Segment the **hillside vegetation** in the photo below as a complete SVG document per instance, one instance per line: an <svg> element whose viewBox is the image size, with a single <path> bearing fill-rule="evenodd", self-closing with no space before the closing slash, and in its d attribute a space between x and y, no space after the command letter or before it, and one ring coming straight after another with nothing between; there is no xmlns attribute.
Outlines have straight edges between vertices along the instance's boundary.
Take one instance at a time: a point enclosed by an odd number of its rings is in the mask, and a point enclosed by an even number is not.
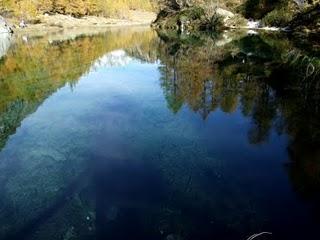
<svg viewBox="0 0 320 240"><path fill-rule="evenodd" d="M320 2L319 0L160 0L160 12L158 16L157 23L160 28L178 29L184 24L184 28L193 29L198 29L204 26L206 27L210 26L210 29L216 29L215 25L224 24L223 19L217 19L217 8L221 8L232 12L241 18L260 20L262 25L267 26L285 27L290 25L291 21L300 22L296 20L301 16L309 16L303 13L314 12L316 13L312 15L312 19L318 19ZM299 23L310 22L310 19L305 19ZM319 21L312 21L317 25L318 29ZM237 20L234 25L239 26Z"/></svg>
<svg viewBox="0 0 320 240"><path fill-rule="evenodd" d="M19 17L26 19L32 19L39 14L48 13L56 13L72 15L72 16L79 17L86 15L98 15L110 17L111 16L121 17L125 17L126 12L129 10L147 10L149 11L154 9L154 5L152 0L84 0L0 0L0 14L8 15L12 16Z"/></svg>
<svg viewBox="0 0 320 240"><path fill-rule="evenodd" d="M305 32L309 35L318 33L320 28L319 17L320 19L320 0L0 0L0 15L11 18L18 19L23 19L30 23L42 22L40 16L44 14L57 14L70 15L74 17L81 17L90 15L95 16L122 18L128 19L130 14L130 10L144 10L157 12L158 16L154 26L164 29L170 29L184 31L196 31L200 30L211 31L218 31L225 28L237 28L246 27L248 20L252 19L260 22L260 26L268 26L284 28L290 28L294 30ZM139 18L143 19L142 14Z"/></svg>

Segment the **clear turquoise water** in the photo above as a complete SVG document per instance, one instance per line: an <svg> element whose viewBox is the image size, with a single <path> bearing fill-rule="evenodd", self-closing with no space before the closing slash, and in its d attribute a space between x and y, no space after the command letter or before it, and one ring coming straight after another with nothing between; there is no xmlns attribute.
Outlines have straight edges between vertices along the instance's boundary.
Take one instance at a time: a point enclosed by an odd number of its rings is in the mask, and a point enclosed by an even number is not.
<svg viewBox="0 0 320 240"><path fill-rule="evenodd" d="M317 200L319 158L311 159L305 152L311 153L306 146L298 141L298 136L278 125L289 125L291 118L305 114L306 109L293 116L287 116L285 106L291 103L290 109L295 108L294 101L281 105L283 100L273 88L266 88L268 99L272 101L262 106L264 113L257 115L262 94L254 100L255 106L250 114L244 114L244 87L234 86L238 103L232 110L226 111L222 103L205 116L201 113L204 109L193 103L190 84L190 100L186 94L178 111L172 109L163 82L163 68L173 67L159 55L148 62L135 52L140 38L131 44L109 51L99 50L99 57L93 58L85 71L80 71L70 59L60 58L68 66L60 71L79 71L80 78L68 80L57 85L50 85L54 81L59 81L51 68L37 65L35 73L19 68L11 73L5 65L11 58L18 60L29 57L22 54L21 42L14 43L6 58L2 59L0 70L6 73L0 79L4 82L11 77L21 85L14 85L15 91L0 90L4 104L2 112L3 145L0 156L0 239L243 239L261 231L273 232L267 239L298 239L317 236L319 206ZM58 46L62 52L78 41L97 38L106 39L117 32L110 32L98 37L83 37ZM26 72L33 76L46 75L51 77L38 79L34 85L28 83ZM268 124L268 130L259 141L251 140L263 130L262 124ZM148 42L161 40L147 29L139 33L149 33L153 38ZM261 92L259 76L256 85L250 87L257 92ZM112 64L106 63L101 56L110 60L110 56L118 56ZM317 113L313 112L312 121L317 131ZM273 120L268 121L270 105L273 110ZM30 44L37 49L39 40L33 40ZM149 55L151 50L157 51L153 46L144 54ZM308 138L307 144L318 146ZM297 157L291 152L304 152ZM83 59L75 57L81 66ZM27 87L31 88L30 92L22 93ZM260 64L262 59L252 60ZM206 100L203 96L195 101ZM45 45L50 50L54 45ZM43 56L33 56L42 60ZM191 83L181 81L181 85ZM178 90L184 87L179 85Z"/></svg>

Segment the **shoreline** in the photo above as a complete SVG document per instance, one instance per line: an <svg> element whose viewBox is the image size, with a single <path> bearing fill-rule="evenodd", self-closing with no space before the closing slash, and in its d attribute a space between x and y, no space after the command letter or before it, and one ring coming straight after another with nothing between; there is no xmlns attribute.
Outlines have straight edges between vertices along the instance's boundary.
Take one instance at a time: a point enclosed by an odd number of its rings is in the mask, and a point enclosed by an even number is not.
<svg viewBox="0 0 320 240"><path fill-rule="evenodd" d="M67 15L58 14L50 15L46 14L37 17L40 23L34 24L29 24L24 28L19 28L19 23L17 19L8 19L8 22L13 26L14 35L20 36L33 37L39 37L47 35L57 34L64 33L77 33L77 35L86 34L97 34L105 31L111 28L133 27L146 26L150 26L152 22L156 19L156 14L152 12L138 11L131 10L126 19L114 18L109 18L94 16L86 16L81 18L77 18Z"/></svg>

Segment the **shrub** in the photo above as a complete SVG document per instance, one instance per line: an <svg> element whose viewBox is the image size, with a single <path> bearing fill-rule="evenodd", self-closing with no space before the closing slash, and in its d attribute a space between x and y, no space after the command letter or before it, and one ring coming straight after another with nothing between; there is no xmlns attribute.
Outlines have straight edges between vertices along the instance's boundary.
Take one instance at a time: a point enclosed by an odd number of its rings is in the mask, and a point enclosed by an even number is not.
<svg viewBox="0 0 320 240"><path fill-rule="evenodd" d="M282 9L276 9L267 14L262 20L262 23L267 26L272 26L285 27L293 18L293 13L289 11L285 8L280 8Z"/></svg>

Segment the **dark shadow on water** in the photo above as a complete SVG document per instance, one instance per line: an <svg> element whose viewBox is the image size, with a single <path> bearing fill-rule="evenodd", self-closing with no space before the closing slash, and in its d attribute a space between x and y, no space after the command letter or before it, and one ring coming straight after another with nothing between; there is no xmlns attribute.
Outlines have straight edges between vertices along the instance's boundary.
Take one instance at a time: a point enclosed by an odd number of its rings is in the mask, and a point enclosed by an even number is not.
<svg viewBox="0 0 320 240"><path fill-rule="evenodd" d="M154 230L146 228L145 224L147 220L143 214L145 212L151 212L159 208L166 196L166 191L164 187L162 176L148 163L135 163L135 159L129 159L125 160L119 159L109 159L99 156L94 156L91 160L92 167L91 171L93 184L91 190L95 195L96 229L97 239L144 239L145 235L155 239L160 239L159 234L155 234Z"/></svg>

